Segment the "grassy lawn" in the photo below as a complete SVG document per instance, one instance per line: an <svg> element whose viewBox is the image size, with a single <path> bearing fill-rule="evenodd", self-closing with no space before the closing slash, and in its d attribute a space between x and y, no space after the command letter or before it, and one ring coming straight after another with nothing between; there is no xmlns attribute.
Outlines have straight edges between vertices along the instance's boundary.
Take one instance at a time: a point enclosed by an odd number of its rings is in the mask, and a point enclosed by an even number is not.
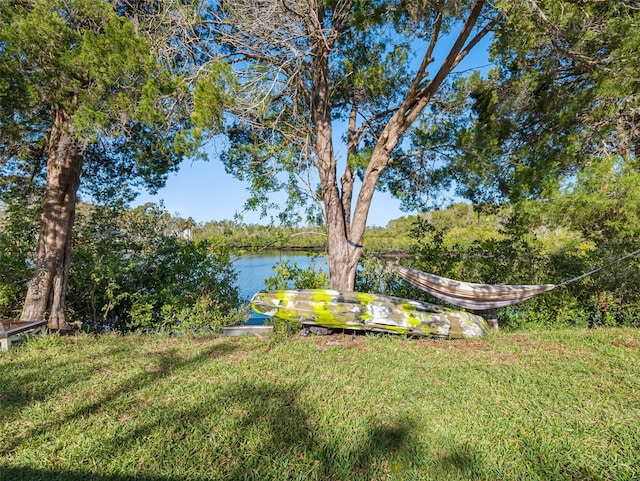
<svg viewBox="0 0 640 481"><path fill-rule="evenodd" d="M0 356L0 480L181 480L640 480L640 330L602 329L497 334L481 341L442 341L338 335L328 337L196 338L92 336L36 338Z"/></svg>

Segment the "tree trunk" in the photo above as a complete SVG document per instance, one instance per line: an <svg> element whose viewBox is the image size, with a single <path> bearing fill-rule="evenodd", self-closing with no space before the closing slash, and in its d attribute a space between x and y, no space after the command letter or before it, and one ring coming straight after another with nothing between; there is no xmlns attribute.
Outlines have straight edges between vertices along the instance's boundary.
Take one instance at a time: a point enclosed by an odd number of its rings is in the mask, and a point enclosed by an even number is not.
<svg viewBox="0 0 640 481"><path fill-rule="evenodd" d="M340 202L335 202L325 199L325 206L328 220L337 219L337 222L327 222L329 265L331 284L332 289L344 291L351 291L355 290L356 271L362 252L361 248L362 238L355 241L350 238L351 232L351 211L354 181L355 177L348 161L341 179L341 192L336 188L336 193L339 197ZM354 102L349 118L347 155L353 155L357 153L356 119L357 115L356 103Z"/></svg>
<svg viewBox="0 0 640 481"><path fill-rule="evenodd" d="M67 330L69 326L65 318L64 309L71 253L71 236L75 215L75 209L83 158L81 146L73 137L73 119L62 109L54 108L53 121L48 148L47 177L43 200L41 220L41 228L38 240L35 265L35 273L29 285L20 321L29 321L43 319L48 311L49 319L49 328L59 330Z"/></svg>
<svg viewBox="0 0 640 481"><path fill-rule="evenodd" d="M324 216L327 227L328 242L329 271L332 289L350 291L354 290L356 268L360 255L360 249L351 244L348 239L349 231L349 213L345 207L345 199L338 186L337 166L332 143L332 134L331 101L329 91L329 65L328 61L331 45L324 36L320 13L316 12L317 15L310 15L307 19L307 24L312 40L313 61L312 76L311 114L315 138L315 148L319 176L322 189L322 199L324 206Z"/></svg>
<svg viewBox="0 0 640 481"><path fill-rule="evenodd" d="M356 271L361 255L361 250L360 243L351 241L348 235L341 203L336 195L338 202L327 202L325 199L325 205L327 213L328 254L329 260L329 268L331 284L332 289L343 291L353 291L355 286Z"/></svg>

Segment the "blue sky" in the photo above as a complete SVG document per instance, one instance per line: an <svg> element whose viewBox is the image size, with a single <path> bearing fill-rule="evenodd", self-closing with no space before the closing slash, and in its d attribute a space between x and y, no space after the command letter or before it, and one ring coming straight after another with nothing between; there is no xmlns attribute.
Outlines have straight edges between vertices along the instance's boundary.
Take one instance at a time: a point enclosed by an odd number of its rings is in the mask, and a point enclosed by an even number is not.
<svg viewBox="0 0 640 481"><path fill-rule="evenodd" d="M215 154L210 154L210 161L185 161L178 172L170 175L164 188L159 191L157 195L141 194L134 204L139 205L146 202L162 202L170 213L185 218L191 217L198 223L213 221L234 219L235 213L241 213L245 202L248 197L246 184L226 173L222 163ZM400 211L400 202L384 192L375 192L369 215L368 226L384 226L391 220L407 214ZM243 213L243 220L247 223L267 223L269 219L260 219L259 214L254 212Z"/></svg>
<svg viewBox="0 0 640 481"><path fill-rule="evenodd" d="M134 205L139 205L146 202L163 202L169 213L185 218L192 218L198 223L234 219L235 215L242 212L243 206L248 197L247 184L239 181L225 171L214 146L208 150L209 154L209 161L184 161L178 173L170 175L164 188L155 195L144 193L138 197ZM411 214L400 210L400 202L385 192L375 192L369 213L368 225L384 227L390 220ZM485 74L489 69L488 50L490 39L485 38L457 68L458 73L473 70L479 70ZM247 223L268 223L269 219L261 219L257 212L245 212L242 220ZM339 141L342 132L338 131L335 134L335 149L338 159L344 150ZM440 55L436 52L436 62L443 60L448 50L446 45L441 45ZM275 196L274 201L283 198Z"/></svg>

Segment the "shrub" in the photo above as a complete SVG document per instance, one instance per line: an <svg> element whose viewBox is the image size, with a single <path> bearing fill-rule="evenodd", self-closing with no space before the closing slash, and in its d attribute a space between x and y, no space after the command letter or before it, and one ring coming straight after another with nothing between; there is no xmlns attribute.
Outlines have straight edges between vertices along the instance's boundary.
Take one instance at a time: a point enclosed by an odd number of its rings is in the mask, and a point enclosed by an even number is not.
<svg viewBox="0 0 640 481"><path fill-rule="evenodd" d="M3 192L0 198L0 207L4 201L4 209L0 210L0 318L14 318L19 316L27 289L27 283L33 274L31 257L35 250L38 228L39 208L34 207L35 204L29 202L28 196L15 195L11 192Z"/></svg>
<svg viewBox="0 0 640 481"><path fill-rule="evenodd" d="M89 328L97 330L108 328L122 331L133 330L162 330L169 331L216 330L237 320L233 315L239 303L236 275L226 250L212 247L208 241L191 242L180 237L180 224L160 207L147 205L133 210L110 207L92 207L83 211L74 252L67 304L70 314Z"/></svg>
<svg viewBox="0 0 640 481"><path fill-rule="evenodd" d="M265 288L271 290L296 289L315 289L328 288L330 284L328 275L324 267L317 264L317 256L312 256L311 263L308 267L304 268L299 267L297 263L284 259L274 266L274 275L265 280Z"/></svg>

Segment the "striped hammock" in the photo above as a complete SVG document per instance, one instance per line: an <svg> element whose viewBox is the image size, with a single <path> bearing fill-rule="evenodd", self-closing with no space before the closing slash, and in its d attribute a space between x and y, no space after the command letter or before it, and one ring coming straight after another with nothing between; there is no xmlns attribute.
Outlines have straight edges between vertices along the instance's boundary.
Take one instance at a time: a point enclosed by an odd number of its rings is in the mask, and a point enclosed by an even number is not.
<svg viewBox="0 0 640 481"><path fill-rule="evenodd" d="M488 310L512 305L529 299L537 295L551 290L559 285L554 284L534 285L494 285L463 282L419 271L396 264L389 263L389 267L410 283L436 297L454 305L474 310Z"/></svg>
<svg viewBox="0 0 640 481"><path fill-rule="evenodd" d="M414 285L436 297L454 305L474 310L489 310L504 307L528 300L537 295L551 290L560 286L565 286L591 275L629 258L640 254L640 248L602 266L558 284L528 285L494 285L470 283L451 279L419 271L396 264L391 263L387 264L403 278Z"/></svg>

